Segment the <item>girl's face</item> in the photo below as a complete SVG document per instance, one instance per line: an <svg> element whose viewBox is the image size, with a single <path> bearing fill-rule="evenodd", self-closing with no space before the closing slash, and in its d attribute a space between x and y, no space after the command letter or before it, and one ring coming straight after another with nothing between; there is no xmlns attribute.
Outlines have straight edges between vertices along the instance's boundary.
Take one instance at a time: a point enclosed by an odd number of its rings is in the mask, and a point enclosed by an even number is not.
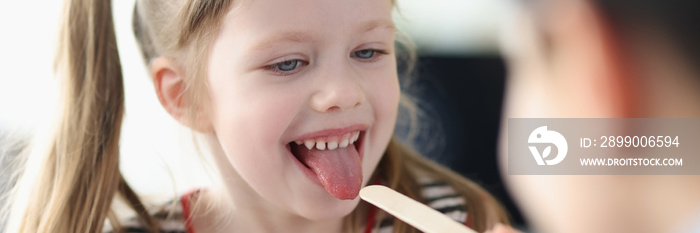
<svg viewBox="0 0 700 233"><path fill-rule="evenodd" d="M227 163L219 164L225 181L235 200L244 200L274 210L281 210L310 219L329 219L342 217L352 211L358 203L357 191L366 184L384 152L394 129L400 92L399 88L394 47L394 29L391 12L393 7L391 1L365 0L331 1L319 0L276 1L272 0L257 0L240 3L224 19L221 33L214 43L208 66L208 90L211 101L211 121L222 151L218 156L225 156Z"/></svg>

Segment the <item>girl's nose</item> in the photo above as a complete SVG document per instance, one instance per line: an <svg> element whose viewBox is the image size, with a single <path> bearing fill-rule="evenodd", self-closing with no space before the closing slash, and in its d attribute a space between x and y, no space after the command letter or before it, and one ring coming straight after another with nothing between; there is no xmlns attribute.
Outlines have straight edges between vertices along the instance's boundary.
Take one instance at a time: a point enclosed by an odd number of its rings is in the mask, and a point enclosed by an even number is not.
<svg viewBox="0 0 700 233"><path fill-rule="evenodd" d="M337 70L338 66L334 66L337 68L332 72L322 72L323 76L319 77L320 89L312 96L311 103L313 109L319 112L342 111L352 109L360 106L367 100L363 89L360 83L361 79L360 75L356 73L357 72L348 66Z"/></svg>

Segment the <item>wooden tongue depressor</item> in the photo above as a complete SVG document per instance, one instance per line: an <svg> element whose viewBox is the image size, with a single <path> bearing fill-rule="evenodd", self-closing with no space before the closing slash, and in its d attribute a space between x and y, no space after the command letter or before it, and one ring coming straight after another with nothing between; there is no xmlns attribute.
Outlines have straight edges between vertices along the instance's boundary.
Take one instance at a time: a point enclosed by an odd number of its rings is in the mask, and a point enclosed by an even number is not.
<svg viewBox="0 0 700 233"><path fill-rule="evenodd" d="M391 189L385 186L377 185L371 185L360 190L360 198L382 209L388 213L424 232L429 233L478 233L443 214L425 205Z"/></svg>

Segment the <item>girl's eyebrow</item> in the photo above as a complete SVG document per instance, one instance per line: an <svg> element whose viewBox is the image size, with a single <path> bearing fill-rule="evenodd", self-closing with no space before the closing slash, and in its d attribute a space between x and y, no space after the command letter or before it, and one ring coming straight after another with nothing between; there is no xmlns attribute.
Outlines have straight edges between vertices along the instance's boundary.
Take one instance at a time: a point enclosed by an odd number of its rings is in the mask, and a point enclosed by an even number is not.
<svg viewBox="0 0 700 233"><path fill-rule="evenodd" d="M254 46L253 45L253 50L263 50L270 47L273 44L284 41L299 43L310 42L316 42L316 39L310 33L302 31L282 31L284 32L275 33L259 42ZM371 31L377 29L387 29L393 32L396 30L394 23L390 20L385 20L381 19L379 20L373 20L367 21L363 23L359 26L357 31L361 33Z"/></svg>
<svg viewBox="0 0 700 233"><path fill-rule="evenodd" d="M373 30L379 28L384 28L393 31L397 30L392 20L386 20L380 19L378 20L371 20L364 23L360 26L360 32L365 32Z"/></svg>
<svg viewBox="0 0 700 233"><path fill-rule="evenodd" d="M313 42L317 41L307 32L297 31L286 31L284 32L276 33L268 37L257 43L253 46L253 50L262 50L271 47L271 45L282 41L286 41L298 43L309 42Z"/></svg>

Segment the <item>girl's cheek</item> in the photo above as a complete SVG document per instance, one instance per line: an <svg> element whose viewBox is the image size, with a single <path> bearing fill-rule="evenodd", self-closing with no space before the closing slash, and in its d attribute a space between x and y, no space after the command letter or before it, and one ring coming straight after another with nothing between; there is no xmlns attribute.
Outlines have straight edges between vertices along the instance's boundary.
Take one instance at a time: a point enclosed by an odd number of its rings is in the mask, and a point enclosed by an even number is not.
<svg viewBox="0 0 700 233"><path fill-rule="evenodd" d="M375 91L379 96L380 100L384 106L381 107L386 111L390 110L395 112L398 105L400 95L400 91L397 73L389 71L386 75L387 78L383 78L384 81L375 87Z"/></svg>
<svg viewBox="0 0 700 233"><path fill-rule="evenodd" d="M395 99L398 105L398 97L400 92L398 76L396 69L396 63L394 58L387 56L382 59L393 59L390 61L383 61L382 68L374 70L371 70L365 73L366 80L368 80L370 89L373 95L377 96L384 102L393 102Z"/></svg>

